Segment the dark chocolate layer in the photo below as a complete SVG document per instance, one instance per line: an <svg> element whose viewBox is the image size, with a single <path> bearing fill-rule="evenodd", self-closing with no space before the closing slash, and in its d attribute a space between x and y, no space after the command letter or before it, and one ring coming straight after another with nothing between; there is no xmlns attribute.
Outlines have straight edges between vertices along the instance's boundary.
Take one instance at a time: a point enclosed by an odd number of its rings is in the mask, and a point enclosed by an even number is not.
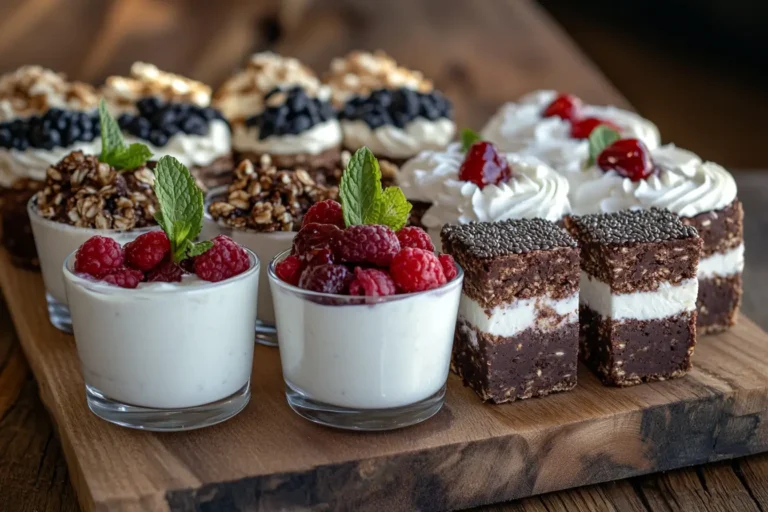
<svg viewBox="0 0 768 512"><path fill-rule="evenodd" d="M605 385L629 386L645 382L663 380L683 376L691 367L691 358L696 342L696 313L692 312L655 320L614 320L603 317L583 304L580 308L580 357L601 379Z"/></svg>
<svg viewBox="0 0 768 512"><path fill-rule="evenodd" d="M570 390L577 384L578 325L574 322L548 332L535 329L528 329L512 337L501 337L482 332L464 320L459 319L455 335L451 368L486 402L499 403L542 396L555 392Z"/></svg>
<svg viewBox="0 0 768 512"><path fill-rule="evenodd" d="M433 203L421 201L416 201L410 200L412 207L409 217L408 224L414 226L425 228L421 221L423 216ZM440 250L440 248L438 247L435 249Z"/></svg>
<svg viewBox="0 0 768 512"><path fill-rule="evenodd" d="M737 247L743 242L743 207L737 198L731 204L720 210L705 212L693 217L683 217L682 221L696 228L703 241L702 259L715 253L728 251Z"/></svg>
<svg viewBox="0 0 768 512"><path fill-rule="evenodd" d="M698 312L697 327L699 334L708 334L722 331L734 326L740 306L742 293L742 277L740 273L729 277L717 277L699 280L699 289L697 301L697 308Z"/></svg>
<svg viewBox="0 0 768 512"><path fill-rule="evenodd" d="M234 161L232 153L219 157L207 165L203 166L195 166L190 169L191 173L202 182L205 187L209 189L228 184L232 181L232 172L234 168Z"/></svg>

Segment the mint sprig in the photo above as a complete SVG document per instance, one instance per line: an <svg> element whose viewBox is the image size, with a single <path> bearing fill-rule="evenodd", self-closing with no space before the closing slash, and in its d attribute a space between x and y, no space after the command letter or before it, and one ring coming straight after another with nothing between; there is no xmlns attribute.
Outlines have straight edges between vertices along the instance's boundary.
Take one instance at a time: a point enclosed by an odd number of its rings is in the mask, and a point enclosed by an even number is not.
<svg viewBox="0 0 768 512"><path fill-rule="evenodd" d="M482 141L482 137L476 132L468 128L464 128L461 133L461 143L463 152L467 152L471 146L477 142Z"/></svg>
<svg viewBox="0 0 768 512"><path fill-rule="evenodd" d="M606 125L602 124L594 128L590 134L588 142L589 142L589 157L587 163L588 166L594 165L600 153L606 148L621 138L621 135L615 130Z"/></svg>
<svg viewBox="0 0 768 512"><path fill-rule="evenodd" d="M129 146L124 141L121 130L117 122L108 111L105 101L102 99L99 105L99 112L102 146L102 150L99 159L101 162L106 163L119 170L126 169L134 169L143 165L153 156L152 153L146 145L139 143L134 143Z"/></svg>
<svg viewBox="0 0 768 512"><path fill-rule="evenodd" d="M398 187L389 187L383 191L381 185L381 174L378 162L372 152L366 147L362 147L355 152L342 175L339 191L344 219L346 226L370 224L377 224L386 225L396 231L403 227L407 221L412 206Z"/></svg>
<svg viewBox="0 0 768 512"><path fill-rule="evenodd" d="M155 170L155 178L154 189L161 209L154 217L168 237L171 244L171 253L174 262L179 262L188 257L200 256L214 245L209 241L195 243L194 239L198 236L202 228L204 203L203 194L186 166L171 156L164 156L159 160Z"/></svg>

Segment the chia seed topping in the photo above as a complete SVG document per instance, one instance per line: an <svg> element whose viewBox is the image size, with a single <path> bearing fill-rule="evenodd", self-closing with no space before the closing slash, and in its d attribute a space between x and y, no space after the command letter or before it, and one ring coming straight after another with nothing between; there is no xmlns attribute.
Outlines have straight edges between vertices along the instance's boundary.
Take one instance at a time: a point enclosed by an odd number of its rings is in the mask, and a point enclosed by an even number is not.
<svg viewBox="0 0 768 512"><path fill-rule="evenodd" d="M570 231L576 233L581 242L608 245L643 243L658 243L669 240L680 240L699 236L694 226L686 226L677 215L666 209L651 208L650 210L627 210L609 214L595 214L568 217L566 221Z"/></svg>
<svg viewBox="0 0 768 512"><path fill-rule="evenodd" d="M542 250L546 251L566 247L572 248L577 246L576 242L566 231L550 221L537 219L515 219L498 222L476 222L459 225L445 225L440 233L444 245L450 245L470 256L478 258L492 258L512 254L519 254Z"/></svg>

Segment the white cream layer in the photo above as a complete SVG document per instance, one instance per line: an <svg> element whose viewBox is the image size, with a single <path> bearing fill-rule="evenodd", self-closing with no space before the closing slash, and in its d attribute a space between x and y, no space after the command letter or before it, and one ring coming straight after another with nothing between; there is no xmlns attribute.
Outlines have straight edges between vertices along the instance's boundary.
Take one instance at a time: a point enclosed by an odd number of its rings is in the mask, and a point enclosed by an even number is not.
<svg viewBox="0 0 768 512"><path fill-rule="evenodd" d="M67 147L56 147L50 150L39 148L29 148L23 151L12 149L0 148L0 187L10 187L16 179L28 178L40 181L45 181L47 167L54 165L73 151L81 150L86 154L98 154L101 150L100 137L90 142L79 141Z"/></svg>
<svg viewBox="0 0 768 512"><path fill-rule="evenodd" d="M488 312L475 300L462 293L459 309L459 317L468 322L481 331L495 336L510 337L531 328L535 328L544 331L554 330L566 324L578 321L579 292L563 299L553 299L548 296L542 296L526 299L519 299L510 304L504 304L494 307ZM554 310L558 317L546 316L547 310Z"/></svg>
<svg viewBox="0 0 768 512"><path fill-rule="evenodd" d="M299 134L294 134L268 136L264 139L259 139L259 127L248 127L242 124L236 124L233 128L233 149L243 152L267 153L277 155L283 155L306 154L315 155L341 144L342 134L339 123L335 118L318 124Z"/></svg>
<svg viewBox="0 0 768 512"><path fill-rule="evenodd" d="M409 158L424 150L440 150L446 147L452 139L456 129L455 123L451 119L443 118L432 121L419 117L410 122L403 129L390 125L385 125L372 130L364 121L341 121L344 138L344 145L347 149L354 150L366 145L377 157L402 158Z"/></svg>
<svg viewBox="0 0 768 512"><path fill-rule="evenodd" d="M744 245L743 244L724 253L715 253L706 258L699 260L697 275L698 279L710 279L716 277L725 277L737 274L742 272L744 268Z"/></svg>
<svg viewBox="0 0 768 512"><path fill-rule="evenodd" d="M135 137L128 134L124 134L127 144L138 142L148 146L155 160L165 155L172 156L188 167L205 166L210 164L217 159L231 153L232 143L230 130L226 122L220 119L210 121L207 135L198 135L178 133L170 138L165 146L160 147L155 146L146 140ZM100 147L95 154L100 153Z"/></svg>
<svg viewBox="0 0 768 512"><path fill-rule="evenodd" d="M616 320L649 320L662 319L695 310L698 291L698 279L691 279L685 280L676 285L666 282L662 283L655 291L613 294L609 285L581 270L580 279L580 289L579 302L604 317Z"/></svg>

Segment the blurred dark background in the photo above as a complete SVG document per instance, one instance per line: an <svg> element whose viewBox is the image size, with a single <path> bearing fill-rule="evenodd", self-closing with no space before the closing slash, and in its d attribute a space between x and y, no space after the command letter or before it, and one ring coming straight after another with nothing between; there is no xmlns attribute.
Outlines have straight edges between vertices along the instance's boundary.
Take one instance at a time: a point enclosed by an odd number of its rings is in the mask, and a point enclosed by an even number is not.
<svg viewBox="0 0 768 512"><path fill-rule="evenodd" d="M110 74L126 73L132 61L139 59L217 85L253 51L271 49L301 58L320 73L333 57L356 48L386 50L405 65L421 69L453 98L459 123L478 128L499 104L535 88L548 87L571 91L590 101L630 105L659 125L663 138L732 168L768 168L768 157L763 145L768 145L768 100L765 92L768 81L768 0L471 0L0 0L0 73L24 64L41 64L66 73L71 77L97 83Z"/></svg>

